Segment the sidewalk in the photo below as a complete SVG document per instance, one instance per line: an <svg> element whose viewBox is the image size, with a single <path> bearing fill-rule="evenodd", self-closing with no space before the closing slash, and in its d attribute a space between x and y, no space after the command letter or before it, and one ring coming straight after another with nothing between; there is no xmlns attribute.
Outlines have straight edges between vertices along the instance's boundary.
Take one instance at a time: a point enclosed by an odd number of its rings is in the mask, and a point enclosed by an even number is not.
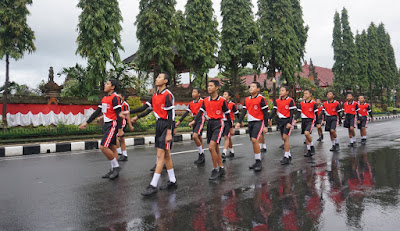
<svg viewBox="0 0 400 231"><path fill-rule="evenodd" d="M101 140L85 140L81 141L70 142L70 141L55 143L42 143L26 145L8 146L4 147L0 147L0 157L6 157L26 155L42 154L51 153L62 152L77 151L99 149ZM151 136L147 136L131 138L125 138L126 146L149 145L155 143L155 139L153 135ZM179 142L193 139L192 138L192 133L186 133L182 134L178 134L174 136L174 142ZM389 116L382 116L374 118L376 120L384 120L398 118L400 117L400 115L393 115ZM235 131L235 135L240 135L247 134L249 130L243 128ZM272 126L268 132L277 131L276 126ZM206 138L206 134L207 133L203 132L203 138ZM294 130L301 126L295 125Z"/></svg>

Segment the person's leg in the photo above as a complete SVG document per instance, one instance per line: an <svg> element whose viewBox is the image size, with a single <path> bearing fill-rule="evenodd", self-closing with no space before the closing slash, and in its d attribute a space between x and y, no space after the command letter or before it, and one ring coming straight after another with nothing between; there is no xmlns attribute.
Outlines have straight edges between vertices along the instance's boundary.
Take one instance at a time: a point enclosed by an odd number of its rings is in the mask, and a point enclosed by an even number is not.
<svg viewBox="0 0 400 231"><path fill-rule="evenodd" d="M199 153L198 155L198 159L193 162L196 164L203 164L205 161L205 159L203 147L203 142L202 136L195 132L194 132L192 136L195 143L197 147Z"/></svg>
<svg viewBox="0 0 400 231"><path fill-rule="evenodd" d="M116 146L118 155L122 155L122 150L120 140L118 137L116 140Z"/></svg>
<svg viewBox="0 0 400 231"><path fill-rule="evenodd" d="M173 166L173 162L170 154L170 150L166 150L165 153L165 165L167 169L167 172L169 177L169 181L164 185L159 188L162 190L163 190L175 188L177 187L177 182L174 171Z"/></svg>
<svg viewBox="0 0 400 231"><path fill-rule="evenodd" d="M224 146L222 154L222 158L225 159L228 152L229 142L229 138L226 134L224 137Z"/></svg>

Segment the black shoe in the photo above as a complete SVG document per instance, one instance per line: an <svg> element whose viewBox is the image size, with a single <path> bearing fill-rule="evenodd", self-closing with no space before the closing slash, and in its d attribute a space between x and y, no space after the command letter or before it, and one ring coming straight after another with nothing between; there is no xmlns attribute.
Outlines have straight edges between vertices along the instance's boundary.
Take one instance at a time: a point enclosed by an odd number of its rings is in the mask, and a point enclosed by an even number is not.
<svg viewBox="0 0 400 231"><path fill-rule="evenodd" d="M283 158L280 162L282 165L286 165L290 164L291 160L290 159L292 158L288 157L290 158L284 157Z"/></svg>
<svg viewBox="0 0 400 231"><path fill-rule="evenodd" d="M261 153L267 153L267 149L266 148L262 148L261 151Z"/></svg>
<svg viewBox="0 0 400 231"><path fill-rule="evenodd" d="M280 147L279 145L279 148L284 149L284 145L283 143Z"/></svg>
<svg viewBox="0 0 400 231"><path fill-rule="evenodd" d="M366 139L362 139L361 142L362 145L365 145L367 140Z"/></svg>
<svg viewBox="0 0 400 231"><path fill-rule="evenodd" d="M176 189L178 185L177 186L177 182L174 182L174 183L170 181L169 180L166 184L160 187L160 190L165 190Z"/></svg>
<svg viewBox="0 0 400 231"><path fill-rule="evenodd" d="M336 145L335 143L336 149L336 151L339 151L340 149L339 143L337 143Z"/></svg>
<svg viewBox="0 0 400 231"><path fill-rule="evenodd" d="M313 146L311 146L311 153L314 154L315 154L315 147Z"/></svg>
<svg viewBox="0 0 400 231"><path fill-rule="evenodd" d="M254 169L253 167L254 171L258 172L256 171L261 171L262 169L262 164L261 160L256 160L255 164L254 165Z"/></svg>
<svg viewBox="0 0 400 231"><path fill-rule="evenodd" d="M109 177L109 179L114 179L118 177L119 176L120 168L121 167L115 167L117 168L113 168L112 173Z"/></svg>
<svg viewBox="0 0 400 231"><path fill-rule="evenodd" d="M109 178L112 173L113 173L113 169L111 169L108 173L102 176L102 178Z"/></svg>
<svg viewBox="0 0 400 231"><path fill-rule="evenodd" d="M226 154L224 153L221 154L222 160L225 160L226 158Z"/></svg>
<svg viewBox="0 0 400 231"><path fill-rule="evenodd" d="M316 140L320 142L323 140L323 136L321 136Z"/></svg>
<svg viewBox="0 0 400 231"><path fill-rule="evenodd" d="M216 180L220 175L220 174L218 170L214 169L213 171L212 169L212 173L209 179L210 180Z"/></svg>
<svg viewBox="0 0 400 231"><path fill-rule="evenodd" d="M199 165L205 163L205 158L204 153L202 154L199 153L199 156L197 160L193 162L196 164Z"/></svg>
<svg viewBox="0 0 400 231"><path fill-rule="evenodd" d="M304 141L304 144L306 144L306 141Z"/></svg>
<svg viewBox="0 0 400 231"><path fill-rule="evenodd" d="M331 149L329 150L333 152L338 151L336 149L336 145L333 145Z"/></svg>
<svg viewBox="0 0 400 231"><path fill-rule="evenodd" d="M234 153L230 152L229 155L228 155L225 157L232 158L236 155Z"/></svg>
<svg viewBox="0 0 400 231"><path fill-rule="evenodd" d="M321 136L321 142L324 138L324 135L322 133Z"/></svg>
<svg viewBox="0 0 400 231"><path fill-rule="evenodd" d="M355 147L354 144L355 143L351 143L347 146L350 147Z"/></svg>
<svg viewBox="0 0 400 231"><path fill-rule="evenodd" d="M219 171L219 176L224 176L226 173L225 168L221 168L220 166Z"/></svg>
<svg viewBox="0 0 400 231"><path fill-rule="evenodd" d="M313 155L313 154L311 150L309 150L308 149L307 154L304 155L304 157L312 157Z"/></svg>
<svg viewBox="0 0 400 231"><path fill-rule="evenodd" d="M121 161L128 161L128 157L123 155L121 155L118 160Z"/></svg>
<svg viewBox="0 0 400 231"><path fill-rule="evenodd" d="M158 192L158 189L157 188L152 186L153 185L148 185L150 186L147 186L145 190L141 193L143 196L149 196Z"/></svg>
<svg viewBox="0 0 400 231"><path fill-rule="evenodd" d="M152 171L154 172L156 168L156 165L154 165L154 167L149 170Z"/></svg>

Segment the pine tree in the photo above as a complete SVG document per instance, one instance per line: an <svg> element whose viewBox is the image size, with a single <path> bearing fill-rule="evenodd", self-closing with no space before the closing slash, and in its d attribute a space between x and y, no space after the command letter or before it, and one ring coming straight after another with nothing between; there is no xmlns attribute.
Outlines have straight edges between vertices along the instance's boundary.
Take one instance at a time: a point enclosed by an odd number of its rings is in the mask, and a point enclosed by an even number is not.
<svg viewBox="0 0 400 231"><path fill-rule="evenodd" d="M372 96L379 92L380 87L383 86L383 81L382 77L380 73L380 66L378 60L377 62L377 58L379 54L379 41L377 32L377 28L374 23L371 23L368 29L368 36L367 34L368 42L368 54L369 52L368 61L368 67L367 72L370 86L370 98L372 101Z"/></svg>
<svg viewBox="0 0 400 231"><path fill-rule="evenodd" d="M123 50L120 33L122 29L121 23L123 19L121 13L118 2L118 0L80 0L77 6L78 8L83 9L79 17L79 22L77 27L78 33L77 41L78 45L76 53L88 60L89 72L88 78L90 78L93 85L100 86L100 99L104 94L104 82L106 79L107 74L106 73L107 63L111 64L115 66L121 62L119 52L119 50Z"/></svg>
<svg viewBox="0 0 400 231"><path fill-rule="evenodd" d="M383 23L380 23L378 27L377 26L378 46L378 57L377 55L376 60L379 64L380 68L380 73L382 80L382 88L384 87L389 88L394 85L393 79L390 75L390 69L388 57L389 48L389 44L387 44L387 34Z"/></svg>
<svg viewBox="0 0 400 231"><path fill-rule="evenodd" d="M309 70L309 76L308 76L309 78L312 77L312 79L317 87L318 86L319 86L320 81L318 77L318 73L316 71L315 65L314 67L311 57L310 59L310 64L308 68Z"/></svg>
<svg viewBox="0 0 400 231"><path fill-rule="evenodd" d="M216 63L215 56L218 46L218 39L219 33L217 27L219 26L215 16L211 0L188 0L185 7L185 13L178 23L180 37L178 46L178 52L186 64L190 68L190 72L195 74L197 81L201 83L205 73L207 73L209 69L215 67Z"/></svg>
<svg viewBox="0 0 400 231"><path fill-rule="evenodd" d="M334 83L335 88L337 88L341 91L344 89L343 84L342 84L344 80L343 65L343 44L342 25L340 15L336 10L334 17L333 39L332 44L333 49L334 53L334 61L335 61L333 65L332 70L334 74Z"/></svg>
<svg viewBox="0 0 400 231"><path fill-rule="evenodd" d="M386 36L386 40L387 52L389 67L389 77L393 79L393 87L398 87L399 81L399 72L396 63L395 55L393 47L391 43L391 39L389 34L387 32Z"/></svg>
<svg viewBox="0 0 400 231"><path fill-rule="evenodd" d="M137 59L134 61L140 71L150 72L153 67L153 81L157 77L160 72L165 71L170 72L171 76L175 75L173 62L175 57L174 48L176 46L177 32L177 19L175 16L175 10L176 0L140 0L139 7L140 11L136 18L135 24L137 27L136 36L139 42L139 47L137 53Z"/></svg>
<svg viewBox="0 0 400 231"><path fill-rule="evenodd" d="M357 49L358 63L357 81L359 88L359 93L361 94L369 87L368 68L369 57L368 50L368 39L367 34L365 30L363 30L361 34L357 34L355 39L356 49Z"/></svg>
<svg viewBox="0 0 400 231"><path fill-rule="evenodd" d="M2 113L3 129L7 131L7 100L9 81L9 59L11 58L17 61L17 60L22 58L25 52L31 53L36 50L34 43L35 37L34 33L27 23L27 17L30 13L27 6L32 4L32 0L2 0L0 3L0 59L6 58L6 76L3 95L3 109Z"/></svg>
<svg viewBox="0 0 400 231"><path fill-rule="evenodd" d="M232 73L231 77L232 81L232 91L239 93L240 79L240 75L238 77L239 69L245 67L250 62L255 59L250 57L252 52L255 50L251 46L255 45L257 37L257 30L252 11L252 4L250 0L221 0L222 29L221 34L221 47L218 56L218 63L220 68L224 69L224 71Z"/></svg>

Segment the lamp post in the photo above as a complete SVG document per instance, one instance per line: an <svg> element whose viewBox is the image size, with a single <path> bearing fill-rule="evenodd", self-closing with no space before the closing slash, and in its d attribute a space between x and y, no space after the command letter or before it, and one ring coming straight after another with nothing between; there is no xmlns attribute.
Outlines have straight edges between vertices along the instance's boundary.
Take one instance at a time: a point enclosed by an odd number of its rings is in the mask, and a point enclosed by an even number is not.
<svg viewBox="0 0 400 231"><path fill-rule="evenodd" d="M274 78L272 79L273 87L273 99L275 103L276 97L276 79Z"/></svg>

